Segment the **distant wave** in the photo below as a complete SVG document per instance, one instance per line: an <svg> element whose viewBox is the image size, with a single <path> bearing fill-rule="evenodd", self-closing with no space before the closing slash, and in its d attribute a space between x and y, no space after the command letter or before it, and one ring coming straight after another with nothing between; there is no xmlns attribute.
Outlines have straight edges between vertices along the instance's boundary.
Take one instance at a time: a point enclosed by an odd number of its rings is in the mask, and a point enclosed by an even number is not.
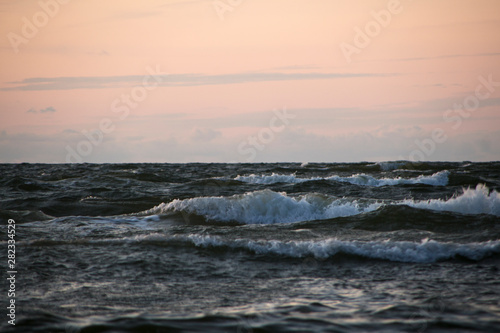
<svg viewBox="0 0 500 333"><path fill-rule="evenodd" d="M208 248L227 248L235 250L244 250L263 255L278 255L293 258L313 257L319 259L326 259L341 254L353 255L366 258L401 262L428 263L461 257L477 261L492 255L500 253L500 241L493 241L469 243L464 244L449 242L442 242L426 239L420 242L400 241L349 241L332 238L315 241L302 241L256 240L243 239L227 240L217 236L193 234L186 236L166 236L159 234L135 237L134 241L149 241L157 243L166 242L170 243L177 242L185 242L190 243L197 247Z"/></svg>
<svg viewBox="0 0 500 333"><path fill-rule="evenodd" d="M168 203L163 203L149 210L139 213L139 215L160 215L178 213L184 213L202 216L207 220L227 222L236 222L244 224L264 224L287 223L328 219L350 216L373 211L382 206L401 205L407 205L415 208L459 213L464 214L487 214L500 216L500 194L496 191L491 191L484 185L479 185L474 189L464 189L463 193L447 200L437 199L422 201L408 200L379 202L375 200L340 198L315 193L292 197L284 193L280 193L269 190L256 191L229 197L202 197L180 200L176 199Z"/></svg>
<svg viewBox="0 0 500 333"><path fill-rule="evenodd" d="M500 254L500 240L493 241L464 243L446 242L424 239L419 242L382 240L372 241L341 240L337 238L330 238L321 240L289 241L272 240L230 239L206 234L170 235L156 233L154 234L140 235L118 238L83 240L79 240L78 244L119 244L134 243L149 244L161 246L180 246L191 245L199 248L248 251L255 254L298 258L313 257L317 259L327 259L336 256L348 255L371 259L385 260L397 262L428 263L458 258L465 258L471 260L478 261L491 256ZM31 245L42 246L51 246L75 244L75 241L67 240L40 240L31 242Z"/></svg>
<svg viewBox="0 0 500 333"><path fill-rule="evenodd" d="M286 175L274 173L270 175L259 175L237 176L234 180L248 183L257 184L293 183L301 183L311 181L315 181L326 180L331 181L344 182L357 185L378 187L383 186L390 186L408 184L423 184L437 186L444 186L448 185L449 171L441 171L429 176L421 175L415 178L403 178L399 177L395 178L382 178L378 179L372 176L364 174L356 174L349 177L334 176L326 177L298 178L295 174Z"/></svg>
<svg viewBox="0 0 500 333"><path fill-rule="evenodd" d="M382 171L390 171L398 169L407 165L410 162L405 161L401 161L397 162L398 161L395 161L391 162L378 162L374 165L378 165Z"/></svg>
<svg viewBox="0 0 500 333"><path fill-rule="evenodd" d="M224 241L216 237L208 236L192 235L188 238L197 246L207 247L212 246L224 246L235 248L247 249L258 254L274 254L297 258L312 256L316 258L329 258L339 253L355 255L368 258L379 259L402 262L433 262L452 258L459 256L474 260L480 260L490 255L500 253L500 241L491 241L480 243L459 244L455 243L444 243L426 239L419 243L404 241L370 241L366 242L356 241L344 241L333 238L319 241L288 241L284 242L275 240L266 241L237 240L230 242Z"/></svg>

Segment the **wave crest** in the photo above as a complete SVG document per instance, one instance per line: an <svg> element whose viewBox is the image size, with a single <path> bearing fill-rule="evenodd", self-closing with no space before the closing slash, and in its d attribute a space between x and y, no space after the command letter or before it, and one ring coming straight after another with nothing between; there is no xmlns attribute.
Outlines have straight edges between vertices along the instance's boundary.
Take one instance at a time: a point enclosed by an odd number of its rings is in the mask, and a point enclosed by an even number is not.
<svg viewBox="0 0 500 333"><path fill-rule="evenodd" d="M319 181L324 180L341 182L364 186L372 186L376 187L385 186L392 186L410 184L423 184L435 186L446 186L448 183L449 171L445 170L433 174L429 176L421 175L415 178L404 178L400 177L394 178L380 178L380 179L364 174L356 174L349 177L343 177L336 175L328 177L322 177L300 178L294 174L286 175L274 173L270 175L257 175L253 174L246 176L242 176L238 175L234 180L253 184L261 184L265 185L279 183L293 183L291 184L313 181Z"/></svg>
<svg viewBox="0 0 500 333"><path fill-rule="evenodd" d="M263 190L230 197L201 197L182 200L177 199L169 203L163 203L144 213L147 214L165 214L183 212L202 216L209 220L228 222L234 221L246 224L262 224L285 223L327 219L355 215L377 209L381 204L371 201L350 200L343 198L336 198L319 194L311 194L295 197L290 197L283 193L274 192L270 190Z"/></svg>
<svg viewBox="0 0 500 333"><path fill-rule="evenodd" d="M441 242L425 239L420 242L398 241L348 241L332 238L319 241L280 241L276 240L264 241L258 241L239 239L231 241L227 241L215 236L203 235L189 235L186 240L198 247L227 247L233 249L241 249L264 255L280 255L295 258L300 258L311 256L320 259L330 258L338 254L348 254L373 259L378 259L401 262L408 262L425 263L446 260L461 257L477 261L489 256L500 253L500 241L492 241L477 243L462 244L446 242Z"/></svg>
<svg viewBox="0 0 500 333"><path fill-rule="evenodd" d="M491 191L484 185L480 184L474 189L468 188L461 194L447 200L435 199L424 201L417 201L410 199L399 201L389 201L381 202L374 199L363 199L341 198L315 193L292 197L282 192L275 192L267 189L228 197L199 197L181 200L176 199L168 203L163 203L138 215L166 215L180 213L200 216L209 221L228 222L235 222L243 224L264 224L287 223L331 219L356 215L373 211L383 206L406 205L414 208L473 215L486 214L500 216L500 195L496 190Z"/></svg>
<svg viewBox="0 0 500 333"><path fill-rule="evenodd" d="M487 186L483 184L478 184L475 189L467 188L461 195L455 196L447 200L435 199L424 201L405 200L401 203L416 208L435 210L438 211L447 211L465 214L489 214L491 215L500 216L500 193L494 190L490 192Z"/></svg>

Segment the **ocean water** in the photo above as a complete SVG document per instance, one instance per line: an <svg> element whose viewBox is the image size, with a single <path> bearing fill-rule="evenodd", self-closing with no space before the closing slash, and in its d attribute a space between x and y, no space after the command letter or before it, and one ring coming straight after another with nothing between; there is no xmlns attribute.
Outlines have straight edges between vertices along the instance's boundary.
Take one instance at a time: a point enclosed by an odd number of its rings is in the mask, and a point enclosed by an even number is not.
<svg viewBox="0 0 500 333"><path fill-rule="evenodd" d="M480 163L414 163L401 162L325 164L305 163L255 164L76 164L72 165L18 164L0 164L0 209L3 276L7 278L8 219L15 220L16 326L9 324L7 315L9 281L2 277L2 332L401 332L500 332L500 162Z"/></svg>

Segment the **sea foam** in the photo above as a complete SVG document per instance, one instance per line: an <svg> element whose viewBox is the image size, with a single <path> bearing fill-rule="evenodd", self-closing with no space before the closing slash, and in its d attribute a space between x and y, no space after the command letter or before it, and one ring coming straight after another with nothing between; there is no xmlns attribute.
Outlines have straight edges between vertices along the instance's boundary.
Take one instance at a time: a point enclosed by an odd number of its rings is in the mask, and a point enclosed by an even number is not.
<svg viewBox="0 0 500 333"><path fill-rule="evenodd" d="M320 194L311 194L295 197L288 196L284 193L280 193L269 190L264 190L228 197L200 197L182 200L175 200L169 203L164 203L144 213L149 214L165 214L179 212L201 215L210 220L225 221L234 221L247 224L262 224L283 223L327 219L355 215L377 209L381 204L374 201L363 201L332 197Z"/></svg>
<svg viewBox="0 0 500 333"><path fill-rule="evenodd" d="M494 190L490 192L486 185L479 185L474 189L465 189L463 193L447 200L435 199L424 201L409 200L389 201L380 202L373 199L362 199L341 198L315 193L292 197L282 192L275 192L267 189L228 197L199 197L181 200L177 199L167 203L163 203L147 211L141 213L141 215L157 215L179 213L196 214L212 221L235 222L246 224L263 224L286 223L329 219L356 215L373 211L383 206L400 205L407 205L415 208L439 211L446 211L464 214L486 214L500 216L500 194Z"/></svg>
<svg viewBox="0 0 500 333"><path fill-rule="evenodd" d="M454 258L458 256L477 261L491 255L500 253L500 241L493 241L463 244L447 242L441 242L425 239L420 242L398 241L346 241L333 238L317 241L280 241L276 240L258 241L241 239L231 240L224 240L219 237L207 235L193 235L186 236L185 241L191 242L198 247L227 247L233 249L247 250L259 254L280 255L295 258L299 258L311 256L320 259L326 259L340 253L360 256L368 258L402 262L414 262L423 263L440 261Z"/></svg>
<svg viewBox="0 0 500 333"><path fill-rule="evenodd" d="M488 214L498 216L500 216L500 193L494 190L490 192L487 186L483 184L478 184L475 189L471 188L464 189L462 194L456 195L448 200L434 199L423 201L406 200L401 203L416 208L435 210L438 211L447 211L465 214Z"/></svg>
<svg viewBox="0 0 500 333"><path fill-rule="evenodd" d="M274 173L270 175L257 175L253 174L246 176L237 176L234 180L248 183L257 184L294 183L300 183L312 181L327 180L347 183L364 186L372 186L376 187L385 186L391 186L409 184L423 184L437 186L444 186L448 185L449 171L441 171L428 176L423 175L413 178L404 178L400 177L394 178L377 178L364 174L357 174L347 177L343 177L336 175L328 177L320 177L302 178L298 177L294 174L286 175Z"/></svg>

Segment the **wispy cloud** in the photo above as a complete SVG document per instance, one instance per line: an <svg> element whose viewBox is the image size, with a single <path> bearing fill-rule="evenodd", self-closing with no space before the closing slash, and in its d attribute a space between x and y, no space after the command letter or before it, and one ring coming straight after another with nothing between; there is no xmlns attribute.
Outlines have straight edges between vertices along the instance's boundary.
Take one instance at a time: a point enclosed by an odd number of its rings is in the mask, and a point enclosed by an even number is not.
<svg viewBox="0 0 500 333"><path fill-rule="evenodd" d="M191 135L191 139L196 142L209 142L222 135L221 132L210 128L196 128L192 131Z"/></svg>
<svg viewBox="0 0 500 333"><path fill-rule="evenodd" d="M144 11L138 12L140 11L135 11L133 12L129 11L127 12L123 12L115 15L113 18L118 19L139 19L147 17L161 15L162 13L163 12L155 11Z"/></svg>
<svg viewBox="0 0 500 333"><path fill-rule="evenodd" d="M500 56L500 52L494 52L490 53L486 53L466 54L453 54L443 55L424 57L419 57L397 58L384 59L365 61L366 62L382 62L391 61L389 62L398 61L402 62L411 61L422 61L440 59L458 58L469 57L493 57Z"/></svg>
<svg viewBox="0 0 500 333"><path fill-rule="evenodd" d="M261 72L259 73L244 73L215 75L193 74L183 74L163 75L161 86L193 86L216 85L233 84L257 82L284 81L313 80L370 77L382 77L395 76L398 74L392 73L381 74L379 73L319 73L315 72L301 73ZM143 75L129 75L125 76L109 76L75 77L28 78L21 81L7 82L12 87L7 87L0 89L3 91L15 91L65 90L80 89L99 89L120 87L125 85L136 84L142 84L144 77Z"/></svg>
<svg viewBox="0 0 500 333"><path fill-rule="evenodd" d="M33 108L31 108L26 112L29 113L49 113L58 111L53 107L51 106L45 108L37 110Z"/></svg>
<svg viewBox="0 0 500 333"><path fill-rule="evenodd" d="M56 109L53 107L48 107L44 109L41 109L40 111L41 113L54 112L56 112Z"/></svg>
<svg viewBox="0 0 500 333"><path fill-rule="evenodd" d="M172 0L170 1L162 4L158 7L167 7L183 5L187 5L199 3L205 3L209 5L212 5L210 1L208 0Z"/></svg>

